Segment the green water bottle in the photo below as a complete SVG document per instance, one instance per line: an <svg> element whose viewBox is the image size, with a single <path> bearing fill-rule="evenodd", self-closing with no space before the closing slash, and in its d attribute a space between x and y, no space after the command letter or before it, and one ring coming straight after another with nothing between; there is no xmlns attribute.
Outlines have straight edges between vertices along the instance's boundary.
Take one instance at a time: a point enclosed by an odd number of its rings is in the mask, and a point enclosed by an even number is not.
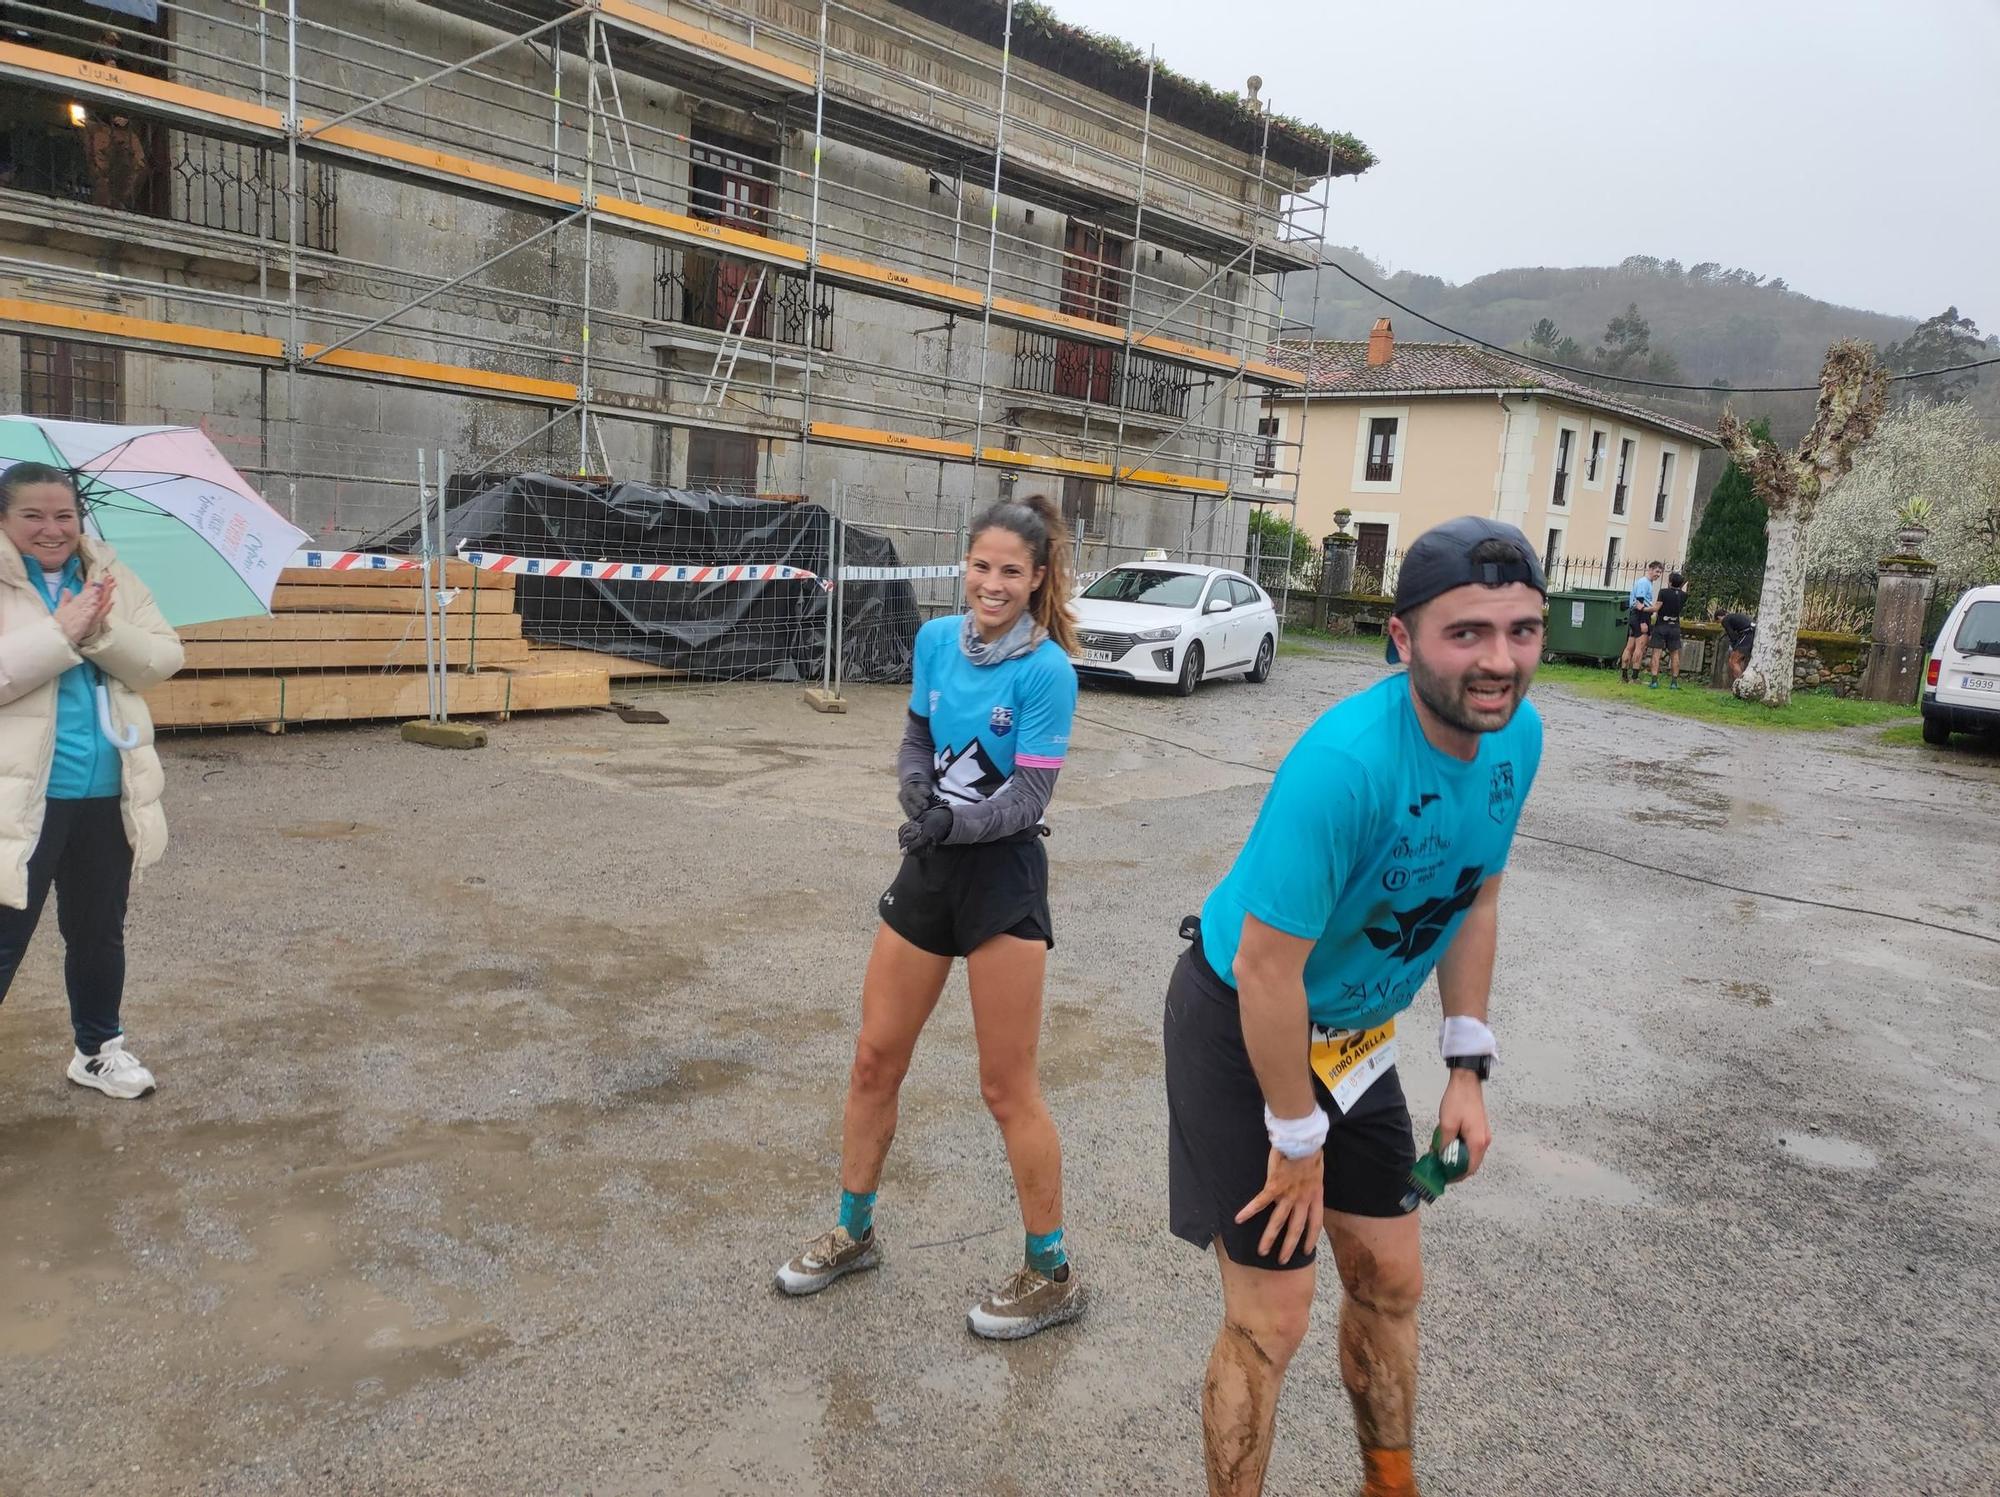
<svg viewBox="0 0 2000 1497"><path fill-rule="evenodd" d="M1430 1150L1415 1163L1408 1177L1409 1188L1400 1200L1404 1212L1415 1211L1420 1205L1437 1203L1449 1183L1464 1178L1470 1167L1470 1155L1462 1140L1455 1138L1448 1147L1443 1145L1441 1129L1434 1129Z"/></svg>

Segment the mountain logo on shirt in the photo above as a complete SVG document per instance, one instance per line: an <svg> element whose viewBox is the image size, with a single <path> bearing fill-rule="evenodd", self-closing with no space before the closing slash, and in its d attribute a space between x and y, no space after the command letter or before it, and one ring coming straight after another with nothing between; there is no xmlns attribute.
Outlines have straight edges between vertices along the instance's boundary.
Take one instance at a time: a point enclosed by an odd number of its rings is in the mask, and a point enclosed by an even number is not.
<svg viewBox="0 0 2000 1497"><path fill-rule="evenodd" d="M1494 767L1489 786L1488 815L1494 822L1503 824L1514 814L1516 798L1515 782L1512 762L1508 761Z"/></svg>
<svg viewBox="0 0 2000 1497"><path fill-rule="evenodd" d="M970 804L983 801L998 791L1007 779L980 741L976 740L964 750L939 749L935 761L938 793L947 800Z"/></svg>
<svg viewBox="0 0 2000 1497"><path fill-rule="evenodd" d="M1004 737L1012 731L1014 716L1012 708L1003 705L994 707L990 716L989 725L996 734Z"/></svg>
<svg viewBox="0 0 2000 1497"><path fill-rule="evenodd" d="M1472 906L1483 883L1483 869L1476 865L1462 869L1452 893L1446 896L1425 900L1408 910L1393 912L1398 929L1392 930L1364 927L1364 935L1378 950L1392 953L1407 964L1430 952L1455 917Z"/></svg>

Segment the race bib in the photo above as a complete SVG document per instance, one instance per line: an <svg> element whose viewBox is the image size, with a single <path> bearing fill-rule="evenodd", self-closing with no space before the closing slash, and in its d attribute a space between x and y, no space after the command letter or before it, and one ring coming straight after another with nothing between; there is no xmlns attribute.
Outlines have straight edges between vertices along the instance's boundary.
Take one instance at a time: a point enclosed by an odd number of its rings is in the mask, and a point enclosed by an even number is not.
<svg viewBox="0 0 2000 1497"><path fill-rule="evenodd" d="M1382 1074L1396 1063L1397 1053L1394 1019L1366 1031L1333 1029L1314 1024L1309 1058L1311 1066L1344 1115Z"/></svg>

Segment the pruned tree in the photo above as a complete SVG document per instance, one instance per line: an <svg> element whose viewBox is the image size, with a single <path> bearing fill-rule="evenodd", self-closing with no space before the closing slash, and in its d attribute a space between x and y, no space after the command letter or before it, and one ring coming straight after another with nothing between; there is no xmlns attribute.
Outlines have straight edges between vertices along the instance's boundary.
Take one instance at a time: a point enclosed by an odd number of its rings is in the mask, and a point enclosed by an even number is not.
<svg viewBox="0 0 2000 1497"><path fill-rule="evenodd" d="M1803 604L1808 532L1824 488L1852 468L1857 450L1871 437L1886 402L1887 380L1870 343L1845 338L1830 346L1822 367L1815 420L1795 451L1784 452L1768 439L1760 439L1728 409L1719 420L1719 436L1735 463L1746 473L1768 512L1766 562L1756 640L1751 660L1734 687L1737 696L1776 707L1787 705L1792 691L1799 620Z"/></svg>

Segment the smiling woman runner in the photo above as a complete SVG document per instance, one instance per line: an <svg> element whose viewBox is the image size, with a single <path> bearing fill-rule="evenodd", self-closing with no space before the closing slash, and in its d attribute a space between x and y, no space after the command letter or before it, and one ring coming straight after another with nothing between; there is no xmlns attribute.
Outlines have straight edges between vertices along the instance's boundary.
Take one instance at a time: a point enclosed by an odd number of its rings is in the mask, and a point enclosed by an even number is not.
<svg viewBox="0 0 2000 1497"><path fill-rule="evenodd" d="M1003 1135L1026 1232L1025 1264L969 1312L969 1328L985 1338L1016 1339L1079 1316L1085 1303L1062 1239L1061 1143L1038 1086L1037 1055L1047 951L1053 946L1043 816L1065 757L1076 700L1069 541L1059 512L1045 496L996 504L974 520L965 566L966 614L932 620L918 632L908 719L897 759L903 864L879 903L881 920L863 983L861 1020L845 1107L840 1220L777 1271L778 1288L791 1295L811 1294L882 1261L872 1208L896 1124L900 1086L956 956L966 958L983 1097Z"/></svg>

